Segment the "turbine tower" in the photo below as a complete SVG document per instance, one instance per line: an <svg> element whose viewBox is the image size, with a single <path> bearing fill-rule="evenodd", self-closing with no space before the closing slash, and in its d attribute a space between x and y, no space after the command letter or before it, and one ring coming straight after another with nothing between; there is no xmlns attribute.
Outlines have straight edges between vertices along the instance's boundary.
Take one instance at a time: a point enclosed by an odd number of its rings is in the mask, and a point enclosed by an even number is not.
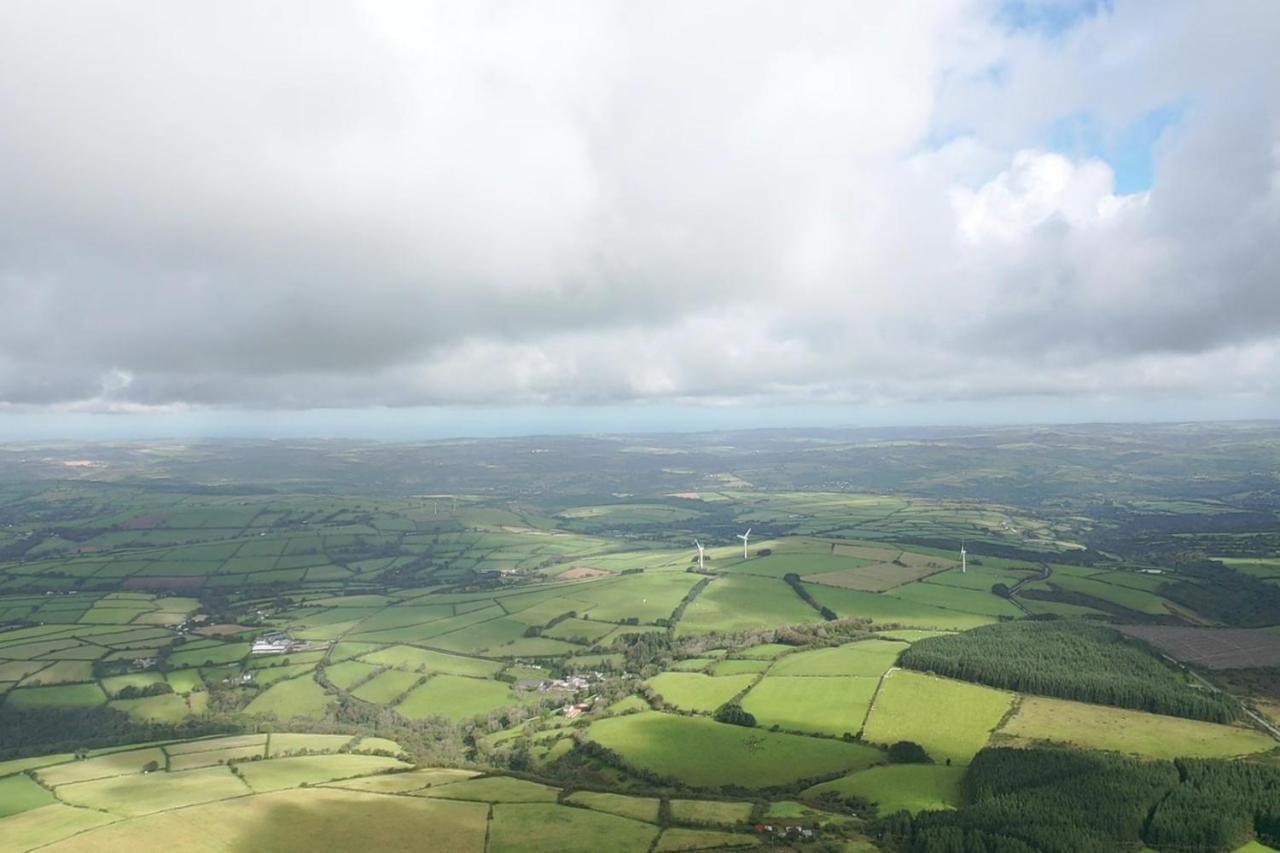
<svg viewBox="0 0 1280 853"><path fill-rule="evenodd" d="M962 540L960 552L962 563L962 574L967 573L967 553L965 547L964 540Z"/></svg>
<svg viewBox="0 0 1280 853"><path fill-rule="evenodd" d="M697 548L698 552L699 570L702 571L704 567L704 548L699 541L695 538L694 543Z"/></svg>
<svg viewBox="0 0 1280 853"><path fill-rule="evenodd" d="M751 530L749 527L745 534L739 534L738 537L743 541L744 553L744 560L748 559L748 541Z"/></svg>

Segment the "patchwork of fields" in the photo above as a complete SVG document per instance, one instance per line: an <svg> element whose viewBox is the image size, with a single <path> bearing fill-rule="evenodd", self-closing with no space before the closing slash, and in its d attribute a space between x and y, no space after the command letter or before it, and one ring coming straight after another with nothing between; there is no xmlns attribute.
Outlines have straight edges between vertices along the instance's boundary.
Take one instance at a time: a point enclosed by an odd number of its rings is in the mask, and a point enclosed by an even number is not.
<svg viewBox="0 0 1280 853"><path fill-rule="evenodd" d="M476 496L362 499L303 495L187 495L162 500L140 488L129 501L43 495L64 517L0 561L0 713L30 724L42 714L98 714L158 742L127 750L89 749L68 742L54 755L0 762L0 837L17 849L82 850L256 844L282 851L356 842L390 848L426 834L456 850L689 850L758 845L757 822L839 826L854 850L861 821L879 814L961 808L965 770L986 746L1051 744L1156 758L1258 756L1276 747L1262 731L1031 695L1027 685L983 680L972 672L898 669L902 653L927 637L1006 626L1029 615L1164 620L1201 618L1167 597L1166 578L1141 571L1070 564L1063 529L1007 508L941 500L739 489L547 504ZM1142 624L1128 630L1180 658L1203 666L1266 662L1278 634ZM971 554L965 572L945 543L960 540L1018 548L1043 547L1038 559ZM165 735L191 724L218 724L244 733L200 740ZM922 747L930 763L892 764L890 747L905 741ZM585 789L564 789L564 767L582 773ZM738 528L756 528L746 554L733 537ZM709 546L699 572L693 536Z"/></svg>

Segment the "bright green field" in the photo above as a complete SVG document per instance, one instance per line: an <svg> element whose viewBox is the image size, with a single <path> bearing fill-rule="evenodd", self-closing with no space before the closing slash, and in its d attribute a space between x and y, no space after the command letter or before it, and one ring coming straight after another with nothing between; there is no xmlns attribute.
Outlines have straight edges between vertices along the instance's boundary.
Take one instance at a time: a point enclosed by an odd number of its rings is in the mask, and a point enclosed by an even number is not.
<svg viewBox="0 0 1280 853"><path fill-rule="evenodd" d="M659 830L651 824L590 810L550 804L499 804L494 806L489 839L489 853L595 853L605 850L621 853L646 853Z"/></svg>
<svg viewBox="0 0 1280 853"><path fill-rule="evenodd" d="M1023 698L1017 712L1000 730L999 739L1010 737L1022 742L1046 741L1071 744L1080 748L1110 750L1154 758L1197 757L1229 757L1269 751L1277 745L1270 737L1255 729L1224 725L1050 698L1029 696Z"/></svg>
<svg viewBox="0 0 1280 853"><path fill-rule="evenodd" d="M456 721L465 719L515 704L515 697L509 685L497 681L449 675L438 675L432 677L424 684L412 690L402 702L394 707L397 712L414 720L437 715Z"/></svg>
<svg viewBox="0 0 1280 853"><path fill-rule="evenodd" d="M4 698L4 707L12 709L22 709L56 707L88 707L103 704L107 697L96 683L91 683L61 685L57 686L21 688L10 691Z"/></svg>
<svg viewBox="0 0 1280 853"><path fill-rule="evenodd" d="M362 658L365 662L387 666L403 666L416 671L483 677L495 674L503 666L497 662L442 653L410 646L398 645L377 651Z"/></svg>
<svg viewBox="0 0 1280 853"><path fill-rule="evenodd" d="M735 575L717 578L711 582L685 610L678 627L679 635L715 630L724 631L745 630L821 621L821 615L799 598L784 581L767 578Z"/></svg>
<svg viewBox="0 0 1280 853"><path fill-rule="evenodd" d="M994 617L940 608L924 602L909 601L892 596L808 583L804 585L819 603L832 609L842 618L866 618L878 624L895 624L910 628L933 628L955 630L964 630L997 621Z"/></svg>
<svg viewBox="0 0 1280 853"><path fill-rule="evenodd" d="M394 670L389 670L381 673L352 691L352 695L362 700L377 704L388 704L406 692L423 677L417 673Z"/></svg>
<svg viewBox="0 0 1280 853"><path fill-rule="evenodd" d="M465 800L516 803L555 802L559 793L558 789L525 780L504 776L492 776L456 781L433 786L419 793L423 796Z"/></svg>
<svg viewBox="0 0 1280 853"><path fill-rule="evenodd" d="M169 773L134 774L59 786L57 790L57 797L67 804L102 810L125 816L135 816L243 795L249 792L245 785L224 766Z"/></svg>
<svg viewBox="0 0 1280 853"><path fill-rule="evenodd" d="M693 800L671 799L670 804L671 817L674 822L690 824L715 825L730 825L748 820L752 812L753 804L749 802L731 802L708 800Z"/></svg>
<svg viewBox="0 0 1280 853"><path fill-rule="evenodd" d="M843 677L823 676L779 676L769 675L753 688L742 700L743 708L753 714L761 726L779 725L782 729L836 735L859 732L879 681L878 677L854 676Z"/></svg>
<svg viewBox="0 0 1280 853"><path fill-rule="evenodd" d="M895 669L887 674L876 697L863 735L867 741L889 745L902 739L920 743L935 761L941 763L946 759L965 764L983 747L1013 701L1013 694L991 688Z"/></svg>
<svg viewBox="0 0 1280 853"><path fill-rule="evenodd" d="M273 714L277 719L286 720L296 716L320 716L332 698L310 677L303 677L276 683L258 695L245 709L245 713L254 716Z"/></svg>
<svg viewBox="0 0 1280 853"><path fill-rule="evenodd" d="M847 644L843 646L798 653L786 656L777 662L770 671L770 675L809 676L824 676L851 675L880 677L894 662L908 644L875 639Z"/></svg>
<svg viewBox="0 0 1280 853"><path fill-rule="evenodd" d="M17 774L0 778L0 818L6 817L53 803L54 799L51 793L24 774Z"/></svg>
<svg viewBox="0 0 1280 853"><path fill-rule="evenodd" d="M861 797L877 805L879 814L887 815L903 809L913 812L953 808L961 806L961 784L965 771L964 766L926 765L905 764L873 767L849 775L840 779L809 788L804 793L806 797L819 795L828 791L834 791L843 795Z"/></svg>
<svg viewBox="0 0 1280 853"><path fill-rule="evenodd" d="M392 769L404 769L411 766L395 759L378 756L346 754L280 758L258 762L242 763L238 767L246 782L253 791L260 793L298 786L304 783L313 784L352 777L369 775Z"/></svg>
<svg viewBox="0 0 1280 853"><path fill-rule="evenodd" d="M750 685L756 676L752 674L713 676L697 673L667 672L649 679L648 685L663 697L666 703L682 710L712 712Z"/></svg>
<svg viewBox="0 0 1280 853"><path fill-rule="evenodd" d="M624 817L653 823L657 823L660 801L655 798L629 796L617 794L579 791L566 798L565 802Z"/></svg>
<svg viewBox="0 0 1280 853"><path fill-rule="evenodd" d="M675 716L648 711L636 714L599 720L587 730L594 740L620 753L626 761L654 773L677 778L692 786L713 787L730 784L756 789L783 784L803 778L868 766L882 758L880 751L861 745L720 724L706 718Z"/></svg>
<svg viewBox="0 0 1280 853"><path fill-rule="evenodd" d="M675 827L665 830L654 849L654 853L678 853L682 851L702 851L723 848L739 849L749 846L757 846L760 840L752 835L732 833L722 831Z"/></svg>

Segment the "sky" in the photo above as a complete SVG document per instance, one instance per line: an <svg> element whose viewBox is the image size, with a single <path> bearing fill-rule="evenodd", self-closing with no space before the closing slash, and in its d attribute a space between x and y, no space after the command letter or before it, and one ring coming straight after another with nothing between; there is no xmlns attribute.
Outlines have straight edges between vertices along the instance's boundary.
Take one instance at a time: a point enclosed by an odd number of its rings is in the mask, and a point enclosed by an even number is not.
<svg viewBox="0 0 1280 853"><path fill-rule="evenodd" d="M896 3L618 2L46 2L0 3L0 438L328 434L396 437L751 427L1280 417L1280 33L1280 4L1273 1L905 0Z"/></svg>

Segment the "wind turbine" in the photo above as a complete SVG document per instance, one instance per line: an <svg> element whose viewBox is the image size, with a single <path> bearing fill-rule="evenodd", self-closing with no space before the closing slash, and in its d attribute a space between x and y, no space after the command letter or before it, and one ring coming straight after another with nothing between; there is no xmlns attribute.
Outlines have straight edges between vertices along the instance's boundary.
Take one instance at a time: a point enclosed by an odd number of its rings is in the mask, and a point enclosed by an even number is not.
<svg viewBox="0 0 1280 853"><path fill-rule="evenodd" d="M699 541L695 538L694 543L698 550L699 570L702 571L704 567L704 548Z"/></svg>
<svg viewBox="0 0 1280 853"><path fill-rule="evenodd" d="M743 541L744 553L744 560L748 559L748 541L751 530L749 527L745 534L739 534L738 537Z"/></svg>
<svg viewBox="0 0 1280 853"><path fill-rule="evenodd" d="M964 540L962 539L960 554L962 561L962 574L967 573L967 553L965 547Z"/></svg>

